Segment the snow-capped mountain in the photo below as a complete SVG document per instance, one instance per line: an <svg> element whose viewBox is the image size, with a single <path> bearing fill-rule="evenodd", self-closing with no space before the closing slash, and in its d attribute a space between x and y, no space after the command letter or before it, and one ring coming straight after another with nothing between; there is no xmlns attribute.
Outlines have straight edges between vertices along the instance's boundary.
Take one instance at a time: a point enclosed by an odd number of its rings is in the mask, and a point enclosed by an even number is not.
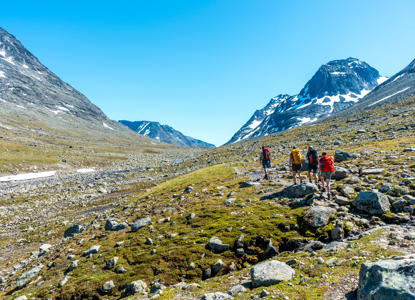
<svg viewBox="0 0 415 300"><path fill-rule="evenodd" d="M54 134L82 135L106 134L111 133L124 135L132 133L116 122L111 121L98 107L90 102L85 96L65 82L49 70L12 35L0 27L0 127L10 130L19 130L23 129L33 131L32 127L36 127Z"/></svg>
<svg viewBox="0 0 415 300"><path fill-rule="evenodd" d="M354 58L349 58L342 60L335 60L322 65L311 79L307 83L298 95L291 96L282 94L274 98L261 110L256 111L254 115L231 139L228 143L233 143L252 138L271 134L276 132L310 123L322 118L332 115L352 105L361 99L377 86L387 79L386 77L381 77L378 71L370 66L366 63Z"/></svg>
<svg viewBox="0 0 415 300"><path fill-rule="evenodd" d="M162 142L180 146L199 147L215 147L215 145L204 142L188 136L184 135L180 132L167 125L162 125L158 122L142 121L135 121L119 120L120 123L126 126L132 130L137 132L140 134Z"/></svg>
<svg viewBox="0 0 415 300"><path fill-rule="evenodd" d="M399 72L391 77L386 81L374 89L362 99L359 103L352 107L341 113L345 114L359 110L368 109L381 105L404 99L415 96L415 59L409 65Z"/></svg>

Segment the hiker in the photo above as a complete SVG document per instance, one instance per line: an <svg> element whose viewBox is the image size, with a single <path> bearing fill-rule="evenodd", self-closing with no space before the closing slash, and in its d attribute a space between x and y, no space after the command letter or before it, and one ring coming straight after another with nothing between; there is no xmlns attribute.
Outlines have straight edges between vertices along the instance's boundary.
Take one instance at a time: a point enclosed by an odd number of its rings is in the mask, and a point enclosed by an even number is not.
<svg viewBox="0 0 415 300"><path fill-rule="evenodd" d="M317 185L319 180L317 175L318 171L318 167L319 161L317 150L311 146L309 146L308 151L306 155L306 158L308 162L308 178L310 183L312 183L312 178L311 173L315 174L314 175L315 183Z"/></svg>
<svg viewBox="0 0 415 300"><path fill-rule="evenodd" d="M289 162L290 170L292 170L293 174L294 184L295 186L297 183L297 176L298 174L300 181L300 185L302 182L302 178L301 174L302 166L302 159L300 151L296 146L294 146L292 151L290 154L290 158Z"/></svg>
<svg viewBox="0 0 415 300"><path fill-rule="evenodd" d="M270 179L269 177L268 168L272 167L271 166L271 157L269 148L265 146L263 146L260 155L260 162L262 165L264 169L265 175L264 179L268 180Z"/></svg>
<svg viewBox="0 0 415 300"><path fill-rule="evenodd" d="M320 176L323 188L321 192L321 194L326 191L325 186L325 182L327 186L327 196L330 201L331 197L330 184L331 176L335 174L334 169L334 158L330 156L328 156L326 152L323 152L321 157L319 161L320 162L319 175Z"/></svg>

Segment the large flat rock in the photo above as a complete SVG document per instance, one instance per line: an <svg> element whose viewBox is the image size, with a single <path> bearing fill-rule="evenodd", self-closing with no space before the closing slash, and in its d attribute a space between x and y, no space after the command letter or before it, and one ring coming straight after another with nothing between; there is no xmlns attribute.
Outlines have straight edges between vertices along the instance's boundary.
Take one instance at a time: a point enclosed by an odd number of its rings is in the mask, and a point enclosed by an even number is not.
<svg viewBox="0 0 415 300"><path fill-rule="evenodd" d="M319 206L314 206L308 210L303 213L303 218L304 222L308 225L316 228L320 227L325 226L329 223L330 217L335 215L336 211L335 209L329 207Z"/></svg>
<svg viewBox="0 0 415 300"><path fill-rule="evenodd" d="M254 288L262 286L268 286L276 284L282 281L287 281L291 280L295 273L295 272L291 267L284 263L276 260L270 260L272 261L267 261L259 264L255 266L251 269L251 273L252 287Z"/></svg>
<svg viewBox="0 0 415 300"><path fill-rule="evenodd" d="M316 185L311 183L301 183L303 184L296 185L292 185L285 188L284 187L283 193L283 197L288 198L301 198L318 191L318 189Z"/></svg>
<svg viewBox="0 0 415 300"><path fill-rule="evenodd" d="M386 195L378 192L368 191L361 191L352 203L353 206L362 211L372 214L379 215L385 212L390 210L390 203Z"/></svg>

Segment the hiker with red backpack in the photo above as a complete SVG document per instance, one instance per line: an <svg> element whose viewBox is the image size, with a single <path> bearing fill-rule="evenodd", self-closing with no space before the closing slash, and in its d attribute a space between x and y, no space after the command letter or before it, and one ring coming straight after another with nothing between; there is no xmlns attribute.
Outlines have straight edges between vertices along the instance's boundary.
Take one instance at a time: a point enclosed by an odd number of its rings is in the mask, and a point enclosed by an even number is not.
<svg viewBox="0 0 415 300"><path fill-rule="evenodd" d="M319 180L317 175L318 171L319 158L318 155L317 150L311 146L310 145L308 151L306 155L306 159L308 162L308 178L310 183L312 183L311 173L315 174L314 175L315 183L317 185Z"/></svg>
<svg viewBox="0 0 415 300"><path fill-rule="evenodd" d="M300 184L302 184L302 178L301 174L302 166L302 159L300 151L297 147L294 146L292 151L290 154L289 167L293 174L294 184L295 186L297 183L297 174L300 180Z"/></svg>
<svg viewBox="0 0 415 300"><path fill-rule="evenodd" d="M272 167L271 166L271 157L269 148L265 146L263 146L260 155L260 162L262 165L264 169L265 175L264 179L268 180L270 179L269 177L268 168Z"/></svg>
<svg viewBox="0 0 415 300"><path fill-rule="evenodd" d="M329 201L331 198L330 184L331 176L335 174L334 169L334 158L330 156L328 156L326 152L323 152L321 157L319 161L320 163L319 173L321 180L323 188L321 192L321 194L326 191L325 188L325 182L327 186L327 194Z"/></svg>

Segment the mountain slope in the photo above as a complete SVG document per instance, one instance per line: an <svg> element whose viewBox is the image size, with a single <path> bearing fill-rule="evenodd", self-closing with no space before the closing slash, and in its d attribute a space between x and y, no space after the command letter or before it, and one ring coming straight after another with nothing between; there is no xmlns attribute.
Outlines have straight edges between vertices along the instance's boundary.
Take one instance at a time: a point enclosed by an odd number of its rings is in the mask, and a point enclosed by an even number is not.
<svg viewBox="0 0 415 300"><path fill-rule="evenodd" d="M378 71L370 66L366 63L353 58L331 61L321 66L312 78L307 83L298 95L291 96L285 95L280 95L272 99L270 103L263 109L256 112L252 118L232 137L228 144L251 138L268 135L280 131L309 123L336 113L348 107L357 102L387 78L381 77ZM258 114L262 116L261 111L270 111L267 107L272 106L272 112L262 119L255 116ZM252 122L256 120L261 120L261 122ZM273 100L278 98L280 101Z"/></svg>
<svg viewBox="0 0 415 300"><path fill-rule="evenodd" d="M35 128L41 128L41 132L61 136L84 137L102 139L102 136L108 137L108 133L115 137L127 138L130 132L125 128L116 122L111 121L97 106L93 104L82 94L63 81L49 70L12 35L0 27L0 103L1 107L0 114L0 128L17 131L31 131ZM146 138L141 138L142 142L149 143Z"/></svg>
<svg viewBox="0 0 415 300"><path fill-rule="evenodd" d="M125 120L120 120L119 122L124 125L140 134L162 142L180 146L199 147L215 147L215 145L204 142L184 135L180 132L167 125L162 125L157 122L141 121L137 121L133 122Z"/></svg>
<svg viewBox="0 0 415 300"><path fill-rule="evenodd" d="M374 108L374 107L387 104L404 99L406 99L415 95L415 59L409 65L399 72L391 77L386 81L381 84L368 94L356 105L342 112L342 115L353 113L366 109Z"/></svg>

